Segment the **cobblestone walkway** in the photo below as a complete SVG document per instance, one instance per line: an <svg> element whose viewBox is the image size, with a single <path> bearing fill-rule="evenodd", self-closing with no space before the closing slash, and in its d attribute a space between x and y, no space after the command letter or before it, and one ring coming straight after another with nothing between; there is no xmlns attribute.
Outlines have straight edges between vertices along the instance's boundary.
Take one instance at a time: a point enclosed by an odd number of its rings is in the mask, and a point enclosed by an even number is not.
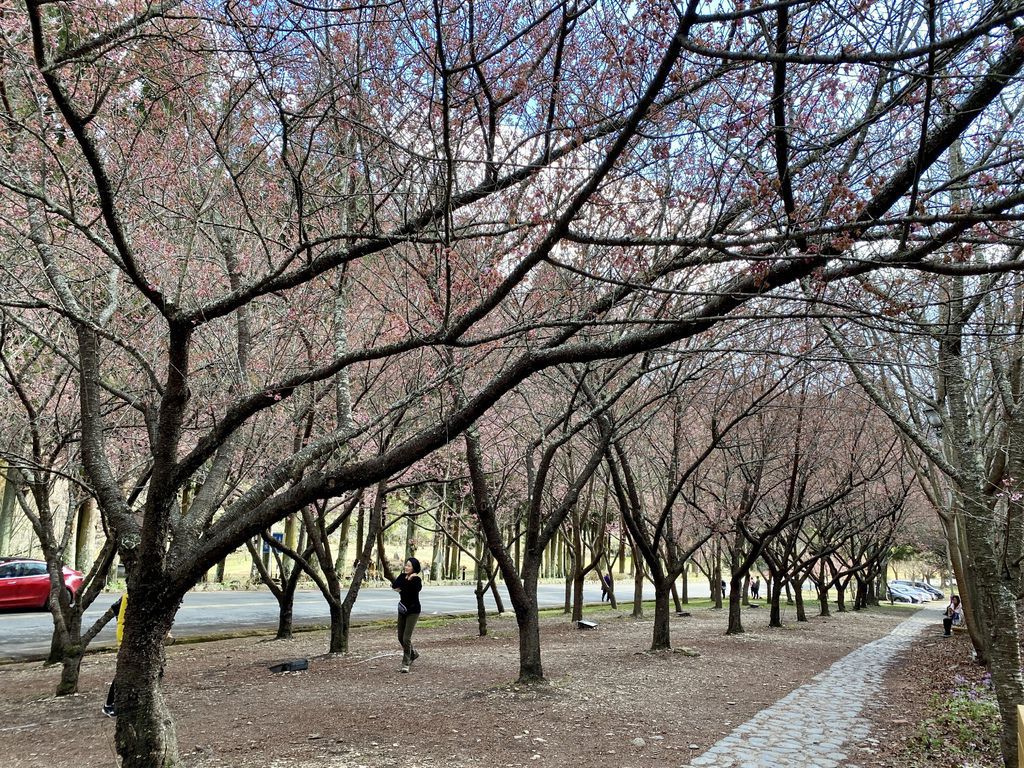
<svg viewBox="0 0 1024 768"><path fill-rule="evenodd" d="M941 633L941 605L933 603L900 624L889 634L852 652L805 684L740 726L690 763L693 768L858 768L855 757L871 731L868 721L860 716L863 707L880 685L883 674L895 656L928 624Z"/></svg>

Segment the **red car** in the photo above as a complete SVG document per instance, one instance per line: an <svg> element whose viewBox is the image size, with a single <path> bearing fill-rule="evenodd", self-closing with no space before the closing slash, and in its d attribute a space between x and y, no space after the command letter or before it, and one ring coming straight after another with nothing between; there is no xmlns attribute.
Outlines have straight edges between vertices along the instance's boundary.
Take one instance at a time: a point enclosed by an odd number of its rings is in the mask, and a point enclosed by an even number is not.
<svg viewBox="0 0 1024 768"><path fill-rule="evenodd" d="M46 562L23 558L0 558L0 608L47 608L50 591L50 582ZM64 566L63 572L65 585L73 602L83 581L83 573Z"/></svg>

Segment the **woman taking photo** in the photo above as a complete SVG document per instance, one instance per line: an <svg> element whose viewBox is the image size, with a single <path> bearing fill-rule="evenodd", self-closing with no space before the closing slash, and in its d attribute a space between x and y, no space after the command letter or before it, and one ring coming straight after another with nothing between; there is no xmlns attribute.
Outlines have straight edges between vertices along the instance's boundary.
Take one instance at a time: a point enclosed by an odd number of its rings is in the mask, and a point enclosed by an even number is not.
<svg viewBox="0 0 1024 768"><path fill-rule="evenodd" d="M409 558L404 565L404 572L397 577L392 584L392 588L399 593L397 632L399 641L403 649L402 665L400 669L401 673L409 673L411 664L420 655L412 647L412 635L421 611L419 596L422 585L419 573L421 569L419 561L415 558Z"/></svg>

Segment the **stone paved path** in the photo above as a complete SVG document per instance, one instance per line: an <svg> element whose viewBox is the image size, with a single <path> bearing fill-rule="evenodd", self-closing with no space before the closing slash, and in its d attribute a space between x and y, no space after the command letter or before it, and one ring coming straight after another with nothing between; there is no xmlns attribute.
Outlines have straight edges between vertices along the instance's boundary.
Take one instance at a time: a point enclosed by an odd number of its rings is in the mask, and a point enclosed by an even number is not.
<svg viewBox="0 0 1024 768"><path fill-rule="evenodd" d="M740 726L690 763L693 768L857 768L856 755L870 732L870 724L860 714L865 704L877 691L885 671L896 655L927 625L941 633L941 614L944 606L935 601L900 624L889 634L852 652L805 684Z"/></svg>

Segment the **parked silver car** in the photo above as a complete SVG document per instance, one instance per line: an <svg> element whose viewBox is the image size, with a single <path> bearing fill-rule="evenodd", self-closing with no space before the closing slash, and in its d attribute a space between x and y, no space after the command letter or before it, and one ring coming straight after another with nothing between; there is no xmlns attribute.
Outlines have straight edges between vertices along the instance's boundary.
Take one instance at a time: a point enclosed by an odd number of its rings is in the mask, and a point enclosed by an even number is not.
<svg viewBox="0 0 1024 768"><path fill-rule="evenodd" d="M892 602L919 604L927 602L932 599L930 594L919 590L913 587L891 582L888 585L889 595Z"/></svg>
<svg viewBox="0 0 1024 768"><path fill-rule="evenodd" d="M925 593L930 596L930 599L944 599L944 593L926 582L907 580L897 580L890 581L890 584L894 584L900 586L910 588Z"/></svg>

